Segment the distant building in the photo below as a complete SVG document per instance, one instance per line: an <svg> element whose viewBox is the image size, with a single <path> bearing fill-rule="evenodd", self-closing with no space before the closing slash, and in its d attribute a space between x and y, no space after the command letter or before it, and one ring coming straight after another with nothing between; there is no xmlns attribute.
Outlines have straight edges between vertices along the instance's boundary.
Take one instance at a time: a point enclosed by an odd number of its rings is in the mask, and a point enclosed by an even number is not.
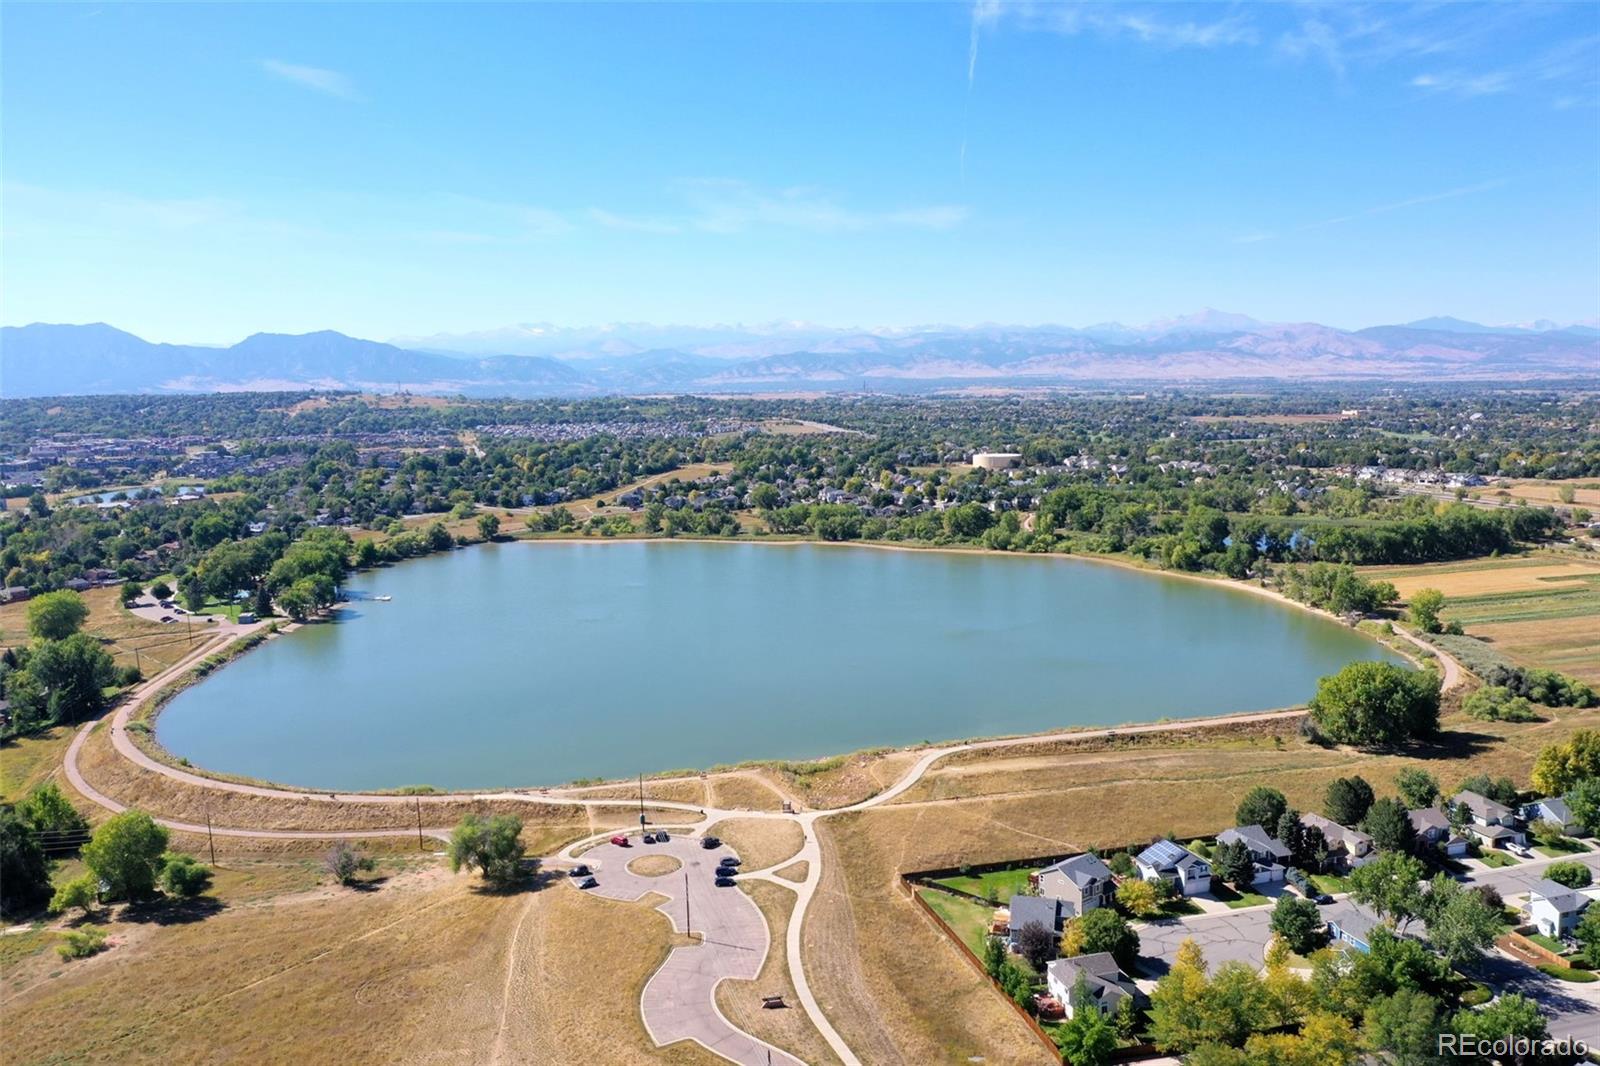
<svg viewBox="0 0 1600 1066"><path fill-rule="evenodd" d="M971 462L972 467L985 470L1001 470L1019 467L1022 463L1022 457L1021 453L999 452L978 452L973 455Z"/></svg>

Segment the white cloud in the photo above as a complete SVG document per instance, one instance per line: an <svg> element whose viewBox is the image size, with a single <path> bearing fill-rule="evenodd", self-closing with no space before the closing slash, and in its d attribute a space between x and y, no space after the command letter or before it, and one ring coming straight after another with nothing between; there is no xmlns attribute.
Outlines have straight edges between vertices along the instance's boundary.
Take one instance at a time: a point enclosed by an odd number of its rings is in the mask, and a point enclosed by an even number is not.
<svg viewBox="0 0 1600 1066"><path fill-rule="evenodd" d="M347 76L334 70L310 66L288 63L273 58L261 61L262 68L272 75L299 86L343 99L353 100L358 98L353 86Z"/></svg>
<svg viewBox="0 0 1600 1066"><path fill-rule="evenodd" d="M1411 86L1432 92L1449 94L1464 97L1471 97L1500 94L1512 88L1514 83L1512 75L1504 70L1485 74L1469 75L1457 72L1422 74L1413 77L1410 82Z"/></svg>
<svg viewBox="0 0 1600 1066"><path fill-rule="evenodd" d="M1509 180L1501 178L1364 208L1345 214L1301 224L1291 228L1286 232L1297 233L1335 226L1365 218L1402 210L1413 207L1476 194L1505 186ZM1275 239L1280 235L1271 231L1256 231L1234 237L1232 243L1239 244L1252 244Z"/></svg>

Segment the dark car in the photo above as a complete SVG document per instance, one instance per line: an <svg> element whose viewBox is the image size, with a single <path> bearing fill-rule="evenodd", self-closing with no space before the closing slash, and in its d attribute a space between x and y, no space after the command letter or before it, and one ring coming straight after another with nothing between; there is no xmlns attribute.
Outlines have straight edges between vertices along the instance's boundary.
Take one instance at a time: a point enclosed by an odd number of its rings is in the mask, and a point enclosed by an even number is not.
<svg viewBox="0 0 1600 1066"><path fill-rule="evenodd" d="M736 869L741 865L741 861L737 858L733 856L725 856L720 860L719 867L726 868Z"/></svg>
<svg viewBox="0 0 1600 1066"><path fill-rule="evenodd" d="M736 883L732 877L724 875L719 875L715 880L716 887L733 887Z"/></svg>
<svg viewBox="0 0 1600 1066"><path fill-rule="evenodd" d="M1334 902L1333 897L1325 893L1317 893L1314 897L1314 902L1319 905L1328 905Z"/></svg>
<svg viewBox="0 0 1600 1066"><path fill-rule="evenodd" d="M591 872L590 868L585 864L580 864L569 870L569 876L573 878L577 878L589 876Z"/></svg>
<svg viewBox="0 0 1600 1066"><path fill-rule="evenodd" d="M670 837L667 831L662 830L657 832L656 837L658 843L665 843L669 841Z"/></svg>
<svg viewBox="0 0 1600 1066"><path fill-rule="evenodd" d="M589 889L597 887L598 883L594 877L590 876L579 882L578 887L581 889Z"/></svg>
<svg viewBox="0 0 1600 1066"><path fill-rule="evenodd" d="M657 837L655 833L645 832L642 837L642 842L645 844L653 844L657 842Z"/></svg>
<svg viewBox="0 0 1600 1066"><path fill-rule="evenodd" d="M701 842L701 848L708 850L715 849L721 845L720 839L714 836L705 836Z"/></svg>

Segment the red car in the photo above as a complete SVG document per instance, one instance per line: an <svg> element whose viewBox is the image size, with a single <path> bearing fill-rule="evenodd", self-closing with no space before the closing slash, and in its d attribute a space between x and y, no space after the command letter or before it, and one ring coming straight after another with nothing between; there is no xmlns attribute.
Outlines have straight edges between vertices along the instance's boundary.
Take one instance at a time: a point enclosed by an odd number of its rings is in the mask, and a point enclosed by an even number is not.
<svg viewBox="0 0 1600 1066"><path fill-rule="evenodd" d="M614 835L610 840L611 844L621 847L631 847L629 840L625 835Z"/></svg>

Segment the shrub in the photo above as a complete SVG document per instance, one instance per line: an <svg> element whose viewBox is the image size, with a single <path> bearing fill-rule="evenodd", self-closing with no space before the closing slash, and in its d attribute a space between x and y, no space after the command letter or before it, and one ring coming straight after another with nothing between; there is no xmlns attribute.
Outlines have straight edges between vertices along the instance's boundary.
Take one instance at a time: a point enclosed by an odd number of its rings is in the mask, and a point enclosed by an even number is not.
<svg viewBox="0 0 1600 1066"><path fill-rule="evenodd" d="M57 952L63 960L69 961L91 956L105 949L107 934L103 928L88 926L82 929L64 932L64 942L57 946Z"/></svg>
<svg viewBox="0 0 1600 1066"><path fill-rule="evenodd" d="M1592 881L1592 873L1585 864L1574 861L1564 861L1551 864L1545 871L1546 878L1571 889L1581 889L1589 886Z"/></svg>
<svg viewBox="0 0 1600 1066"><path fill-rule="evenodd" d="M72 908L79 908L85 917L91 913L98 902L98 882L93 874L86 873L81 876L65 883L56 891L50 902L49 909L54 913L61 913Z"/></svg>
<svg viewBox="0 0 1600 1066"><path fill-rule="evenodd" d="M1391 747L1415 738L1431 737L1438 732L1440 678L1435 674L1416 671L1381 662L1356 662L1321 680L1309 710L1319 729L1334 741L1364 747Z"/></svg>
<svg viewBox="0 0 1600 1066"><path fill-rule="evenodd" d="M1473 718L1490 721L1499 720L1515 722L1539 721L1531 702L1524 696L1513 695L1510 689L1503 686L1487 685L1470 694L1463 702L1463 711Z"/></svg>
<svg viewBox="0 0 1600 1066"><path fill-rule="evenodd" d="M163 866L160 878L161 886L167 894L180 898L190 898L200 895L209 886L212 876L211 871L190 855L178 853L167 853L162 858Z"/></svg>
<svg viewBox="0 0 1600 1066"><path fill-rule="evenodd" d="M323 858L324 869L342 885L350 885L355 883L357 873L370 871L376 868L376 860L358 851L345 842L339 841Z"/></svg>

